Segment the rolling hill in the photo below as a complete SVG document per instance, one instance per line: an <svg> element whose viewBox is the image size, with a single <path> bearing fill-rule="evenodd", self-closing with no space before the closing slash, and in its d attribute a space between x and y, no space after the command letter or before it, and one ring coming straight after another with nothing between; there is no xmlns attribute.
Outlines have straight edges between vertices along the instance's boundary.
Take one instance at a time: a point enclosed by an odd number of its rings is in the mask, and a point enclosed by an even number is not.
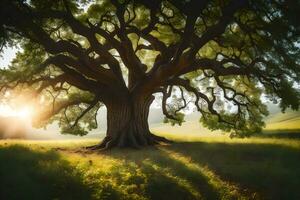
<svg viewBox="0 0 300 200"><path fill-rule="evenodd" d="M266 126L264 129L266 131L300 131L300 111L296 111L288 110L284 113L282 113L278 106L274 105L268 105L270 113L268 117L265 118ZM213 132L203 127L199 122L199 115L193 113L187 117L186 122L181 125L183 126L172 126L168 124L160 123L152 124L151 128L154 132L161 133L166 134L164 133L181 134L195 135L208 136L218 136L223 133L220 131L215 131Z"/></svg>
<svg viewBox="0 0 300 200"><path fill-rule="evenodd" d="M273 115L266 119L266 130L287 130L296 129L300 129L300 112L298 111L289 111L285 113L277 113Z"/></svg>

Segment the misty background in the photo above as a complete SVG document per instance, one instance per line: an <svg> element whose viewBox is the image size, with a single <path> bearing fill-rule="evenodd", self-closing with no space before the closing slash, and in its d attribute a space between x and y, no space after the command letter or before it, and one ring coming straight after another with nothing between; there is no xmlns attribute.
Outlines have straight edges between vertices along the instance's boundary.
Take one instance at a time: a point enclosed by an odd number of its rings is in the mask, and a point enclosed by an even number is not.
<svg viewBox="0 0 300 200"><path fill-rule="evenodd" d="M30 119L22 118L14 116L4 116L0 109L0 138L16 138L39 139L70 139L93 138L103 138L106 130L106 108L102 107L99 111L97 116L98 122L98 128L91 131L87 136L77 136L66 134L61 134L57 123L50 124L44 129L36 129L31 126ZM152 104L150 111L148 122L152 131L158 133L187 134L191 135L195 134L204 136L208 134L210 135L216 135L223 134L219 131L212 132L204 127L199 123L200 113L191 111L185 116L185 121L181 126L177 125L173 126L169 124L164 124L163 121L164 117L160 108L159 107L160 103L157 101ZM271 103L267 103L270 114L266 119L267 129L271 130L274 129L281 129L283 122L285 128L289 129L300 128L300 112L292 111L288 110L286 114L282 114L278 106ZM5 48L0 56L0 69L7 68L12 60L15 58L16 52L19 50L16 48ZM290 122L290 126L286 127L287 126Z"/></svg>

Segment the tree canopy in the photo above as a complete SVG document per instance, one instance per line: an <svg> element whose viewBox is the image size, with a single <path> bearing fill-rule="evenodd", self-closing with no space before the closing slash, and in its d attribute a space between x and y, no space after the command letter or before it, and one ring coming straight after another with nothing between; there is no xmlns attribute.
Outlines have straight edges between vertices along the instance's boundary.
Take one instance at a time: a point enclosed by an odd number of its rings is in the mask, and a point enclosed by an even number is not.
<svg viewBox="0 0 300 200"><path fill-rule="evenodd" d="M231 132L233 136L246 136L260 131L264 124L263 117L269 113L262 99L267 99L279 103L283 111L288 108L299 109L299 79L300 69L299 65L300 55L299 43L300 23L300 2L284 0L119 0L2 0L0 4L0 42L2 46L17 46L21 49L8 69L1 69L0 87L2 96L8 98L21 91L34 96L39 108L36 124L44 124L57 120L64 132L82 135L97 127L97 112L102 105L106 105L109 113L111 107L129 112L123 105L129 102L135 105L142 105L136 102L146 102L139 109L147 118L150 105L154 98L153 94L157 94L156 99L162 101L162 110L165 116L165 122L177 123L181 124L184 120L184 110L193 107L201 113L201 123L213 130L219 129ZM128 126L114 122L120 129ZM136 120L135 113L128 118ZM138 129L135 125L130 131Z"/></svg>

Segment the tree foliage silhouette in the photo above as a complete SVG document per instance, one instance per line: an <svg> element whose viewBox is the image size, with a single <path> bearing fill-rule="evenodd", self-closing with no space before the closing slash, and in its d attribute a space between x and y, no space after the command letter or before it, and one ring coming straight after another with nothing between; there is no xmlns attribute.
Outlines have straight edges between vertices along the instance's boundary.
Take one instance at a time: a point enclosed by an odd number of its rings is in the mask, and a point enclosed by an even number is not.
<svg viewBox="0 0 300 200"><path fill-rule="evenodd" d="M9 67L1 70L1 93L4 98L8 92L30 91L38 100L39 107L34 124L43 125L57 120L63 132L82 135L97 127L97 112L102 105L107 107L107 135L101 143L92 148L96 149L101 148L154 145L158 142L169 142L164 138L150 133L147 120L150 106L156 96L162 103L162 110L165 116L165 122L180 124L184 121L184 110L194 106L201 114L201 122L210 129L219 129L231 132L233 136L246 136L260 131L263 125L263 116L268 113L261 97L280 103L283 110L287 108L298 109L299 105L299 40L299 21L300 5L299 1L259 0L83 0L62 0L58 1L46 0L2 0L0 6L1 42L2 46L18 46L22 49Z"/></svg>

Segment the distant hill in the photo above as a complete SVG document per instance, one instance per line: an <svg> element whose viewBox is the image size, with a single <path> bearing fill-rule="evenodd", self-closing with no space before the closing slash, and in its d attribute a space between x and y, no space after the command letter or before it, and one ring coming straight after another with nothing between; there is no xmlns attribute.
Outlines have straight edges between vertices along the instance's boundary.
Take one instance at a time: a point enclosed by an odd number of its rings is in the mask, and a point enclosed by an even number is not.
<svg viewBox="0 0 300 200"><path fill-rule="evenodd" d="M268 104L269 116L265 120L267 126L263 129L267 131L284 130L300 130L300 111L296 111L288 110L283 114L280 109L277 105L272 104ZM208 135L210 136L219 135L223 133L220 131L215 131L213 132L203 127L199 122L200 115L196 113L192 113L186 117L186 122L181 126L172 126L168 124L161 123L152 124L151 128L154 132L161 133L184 134L195 135L195 134L204 136Z"/></svg>
<svg viewBox="0 0 300 200"><path fill-rule="evenodd" d="M159 123L151 123L151 121L149 121L151 129L153 132L161 134L167 134L169 133L179 135L187 135L191 136L195 135L208 136L216 136L222 133L221 131L215 131L213 132L205 128L201 125L199 121L200 117L200 114L196 112L192 112L194 113L191 113L185 117L185 122L180 126L178 125L172 126L169 124L163 123L163 117L157 122Z"/></svg>
<svg viewBox="0 0 300 200"><path fill-rule="evenodd" d="M266 119L266 130L283 130L300 129L300 111L293 111L289 110L284 113L279 112L272 115Z"/></svg>

